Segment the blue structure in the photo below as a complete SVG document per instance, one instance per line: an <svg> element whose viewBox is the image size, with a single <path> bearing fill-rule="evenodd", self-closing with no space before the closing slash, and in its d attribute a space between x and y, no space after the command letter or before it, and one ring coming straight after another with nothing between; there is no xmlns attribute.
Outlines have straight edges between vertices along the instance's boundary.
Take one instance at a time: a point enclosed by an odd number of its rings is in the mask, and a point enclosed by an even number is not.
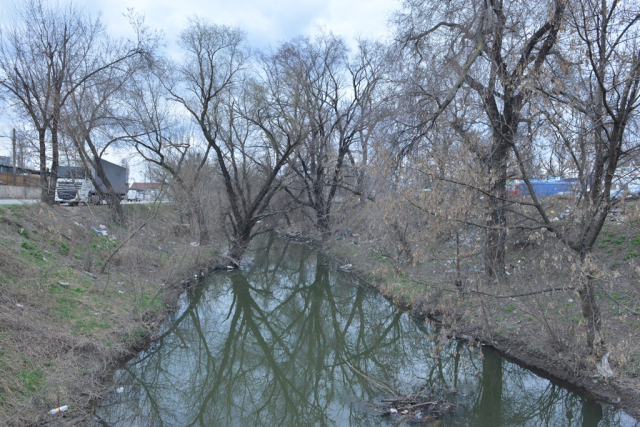
<svg viewBox="0 0 640 427"><path fill-rule="evenodd" d="M548 197L557 194L574 192L577 184L577 180L574 179L570 180L559 180L555 181L539 180L531 180L530 182L537 197ZM520 189L520 195L525 196L530 196L529 190L525 183L519 183Z"/></svg>

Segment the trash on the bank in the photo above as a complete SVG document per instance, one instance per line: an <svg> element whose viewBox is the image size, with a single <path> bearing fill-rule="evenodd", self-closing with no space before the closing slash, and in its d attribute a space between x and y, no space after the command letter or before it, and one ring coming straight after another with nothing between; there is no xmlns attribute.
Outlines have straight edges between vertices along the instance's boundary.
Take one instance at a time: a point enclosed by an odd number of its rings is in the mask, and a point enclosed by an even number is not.
<svg viewBox="0 0 640 427"><path fill-rule="evenodd" d="M59 285L64 287L68 287L70 284L69 282L65 282L59 281L58 283Z"/></svg>
<svg viewBox="0 0 640 427"><path fill-rule="evenodd" d="M100 224L99 227L101 230L105 230L108 228L104 225Z"/></svg>
<svg viewBox="0 0 640 427"><path fill-rule="evenodd" d="M352 264L345 264L347 265L340 266L339 269L343 270L347 270L351 268L352 268Z"/></svg>
<svg viewBox="0 0 640 427"><path fill-rule="evenodd" d="M189 244L193 247L197 247L199 246L199 242L192 242Z"/></svg>
<svg viewBox="0 0 640 427"><path fill-rule="evenodd" d="M16 306L20 308L24 308L24 306L22 304L16 303Z"/></svg>
<svg viewBox="0 0 640 427"><path fill-rule="evenodd" d="M53 409L49 411L49 414L53 414L52 415L57 413L67 411L69 406L65 405L58 408Z"/></svg>
<svg viewBox="0 0 640 427"><path fill-rule="evenodd" d="M120 393L119 394L124 392L124 387L120 387L116 389L116 393Z"/></svg>
<svg viewBox="0 0 640 427"><path fill-rule="evenodd" d="M124 294L124 292L119 290L118 293L123 294Z"/></svg>
<svg viewBox="0 0 640 427"><path fill-rule="evenodd" d="M596 367L599 374L606 379L607 378L611 377L615 374L611 368L608 360L610 355L611 354L607 353L603 356L601 364L596 364Z"/></svg>
<svg viewBox="0 0 640 427"><path fill-rule="evenodd" d="M117 281L116 284L119 285L124 285L124 283L119 281Z"/></svg>
<svg viewBox="0 0 640 427"><path fill-rule="evenodd" d="M396 408L390 408L389 410L390 414L397 414L398 412Z"/></svg>
<svg viewBox="0 0 640 427"><path fill-rule="evenodd" d="M100 231L94 227L92 227L92 229L95 233L100 234Z"/></svg>
<svg viewBox="0 0 640 427"><path fill-rule="evenodd" d="M108 232L106 230L102 230L101 233L103 236L108 236Z"/></svg>
<svg viewBox="0 0 640 427"><path fill-rule="evenodd" d="M234 270L234 267L230 265L228 267L227 265L227 270Z"/></svg>

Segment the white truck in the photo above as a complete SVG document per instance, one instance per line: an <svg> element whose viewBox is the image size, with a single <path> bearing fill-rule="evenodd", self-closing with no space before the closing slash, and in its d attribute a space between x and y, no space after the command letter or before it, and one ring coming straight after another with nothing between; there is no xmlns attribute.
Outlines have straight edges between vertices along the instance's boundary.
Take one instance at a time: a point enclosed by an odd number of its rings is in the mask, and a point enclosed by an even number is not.
<svg viewBox="0 0 640 427"><path fill-rule="evenodd" d="M139 202L144 200L144 194L135 190L130 189L127 193L127 201L130 201Z"/></svg>
<svg viewBox="0 0 640 427"><path fill-rule="evenodd" d="M91 175L104 193L108 190L96 173L90 165L88 170L80 166L60 166L58 172L58 177L55 194L55 202L60 203L69 203L70 205L99 203L101 202L98 191L92 183ZM128 188L126 168L102 159L100 162L107 178L113 187L116 193L122 200L127 194Z"/></svg>

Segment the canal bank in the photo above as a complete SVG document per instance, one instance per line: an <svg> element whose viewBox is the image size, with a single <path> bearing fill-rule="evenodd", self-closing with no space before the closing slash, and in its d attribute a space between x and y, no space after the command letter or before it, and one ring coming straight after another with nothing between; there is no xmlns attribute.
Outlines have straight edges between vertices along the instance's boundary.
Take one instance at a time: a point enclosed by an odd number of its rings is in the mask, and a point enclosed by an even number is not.
<svg viewBox="0 0 640 427"><path fill-rule="evenodd" d="M555 292L548 292L544 289L533 289L529 292L516 292L519 269L513 268L510 284L498 289L484 287L481 268L467 265L466 288L462 293L456 284L459 276L450 268L455 256L440 256L438 261L443 267L433 263L397 264L375 248L374 240L368 241L355 234L345 238L320 239L317 235L288 230L280 233L284 238L305 244L311 244L333 259L342 270L351 273L400 308L413 316L428 319L444 326L446 336L490 347L506 358L546 378L553 379L592 399L621 408L638 420L640 419L640 376L636 366L640 353L624 354L616 344L634 342L628 328L638 330L640 326L636 313L628 314L631 319L624 328L612 328L606 337L608 351L615 354L614 377L604 378L598 373L597 365L602 363L601 355L597 357L588 352L583 340L575 339L572 343L565 337L580 334L580 321L572 314L571 324L550 325L550 319L533 313L554 307L561 307L560 315L567 315L561 309L576 309L577 292L569 285L560 288ZM525 256L539 257L545 247L527 252L519 250L515 259ZM543 294L546 300L532 302L531 298ZM608 301L603 295L597 294L600 300ZM524 273L519 280L527 280L528 276Z"/></svg>
<svg viewBox="0 0 640 427"><path fill-rule="evenodd" d="M179 297L197 281L196 277L222 265L219 246L193 244L193 238L179 225L179 216L172 206L165 204L127 207L128 228L110 223L107 207L54 207L40 204L0 206L0 406L0 424L10 426L53 426L84 425L92 419L92 402L107 394L111 388L105 381L121 361L130 358L148 345L170 313L176 309ZM48 411L67 405L67 411L51 415Z"/></svg>

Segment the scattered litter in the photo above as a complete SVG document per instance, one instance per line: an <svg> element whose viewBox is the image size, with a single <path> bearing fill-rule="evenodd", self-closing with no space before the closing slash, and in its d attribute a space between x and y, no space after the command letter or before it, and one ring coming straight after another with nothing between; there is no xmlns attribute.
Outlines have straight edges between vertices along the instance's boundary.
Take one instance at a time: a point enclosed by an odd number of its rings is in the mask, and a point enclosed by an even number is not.
<svg viewBox="0 0 640 427"><path fill-rule="evenodd" d="M74 221L74 224L82 228L85 228L83 224L79 223L76 221Z"/></svg>
<svg viewBox="0 0 640 427"><path fill-rule="evenodd" d="M118 293L123 294L124 294L124 292L119 290Z"/></svg>
<svg viewBox="0 0 640 427"><path fill-rule="evenodd" d="M119 285L124 285L124 283L119 281L117 281L116 284Z"/></svg>
<svg viewBox="0 0 640 427"><path fill-rule="evenodd" d="M229 270L234 270L234 267L230 265L226 267L228 271Z"/></svg>
<svg viewBox="0 0 640 427"><path fill-rule="evenodd" d="M88 275L94 279L97 280L97 277L96 277L91 273L87 271L83 272Z"/></svg>
<svg viewBox="0 0 640 427"><path fill-rule="evenodd" d="M573 303L575 301L571 298L569 299L568 300L569 303Z"/></svg>
<svg viewBox="0 0 640 427"><path fill-rule="evenodd" d="M103 236L108 236L108 232L106 230L102 230L101 233Z"/></svg>
<svg viewBox="0 0 640 427"><path fill-rule="evenodd" d="M24 308L24 306L22 304L16 303L16 306L20 308Z"/></svg>
<svg viewBox="0 0 640 427"><path fill-rule="evenodd" d="M58 408L53 409L49 411L49 414L53 414L52 415L60 412L64 412L68 410L68 407L69 406L65 405Z"/></svg>
<svg viewBox="0 0 640 427"><path fill-rule="evenodd" d="M158 249L161 251L162 249L159 245Z"/></svg>
<svg viewBox="0 0 640 427"><path fill-rule="evenodd" d="M397 414L398 412L396 408L390 408L389 410L390 414Z"/></svg>
<svg viewBox="0 0 640 427"><path fill-rule="evenodd" d="M42 257L43 261L47 262L48 261L46 257Z"/></svg>
<svg viewBox="0 0 640 427"><path fill-rule="evenodd" d="M60 281L57 283L61 286L67 287L71 284L68 282L64 282Z"/></svg>
<svg viewBox="0 0 640 427"><path fill-rule="evenodd" d="M100 231L94 227L90 228L96 233L100 234Z"/></svg>
<svg viewBox="0 0 640 427"><path fill-rule="evenodd" d="M347 270L351 268L352 268L352 264L345 264L347 265L340 266L339 269L343 270Z"/></svg>
<svg viewBox="0 0 640 427"><path fill-rule="evenodd" d="M189 244L193 247L197 247L199 246L199 242L192 242Z"/></svg>
<svg viewBox="0 0 640 427"><path fill-rule="evenodd" d="M116 389L116 393L120 393L119 394L124 392L124 387L120 387Z"/></svg>
<svg viewBox="0 0 640 427"><path fill-rule="evenodd" d="M610 366L610 365L608 360L610 355L611 354L607 353L603 356L601 364L596 364L596 367L599 374L606 379L614 375L614 373Z"/></svg>
<svg viewBox="0 0 640 427"><path fill-rule="evenodd" d="M105 230L108 228L104 225L100 224L99 227L101 230Z"/></svg>

